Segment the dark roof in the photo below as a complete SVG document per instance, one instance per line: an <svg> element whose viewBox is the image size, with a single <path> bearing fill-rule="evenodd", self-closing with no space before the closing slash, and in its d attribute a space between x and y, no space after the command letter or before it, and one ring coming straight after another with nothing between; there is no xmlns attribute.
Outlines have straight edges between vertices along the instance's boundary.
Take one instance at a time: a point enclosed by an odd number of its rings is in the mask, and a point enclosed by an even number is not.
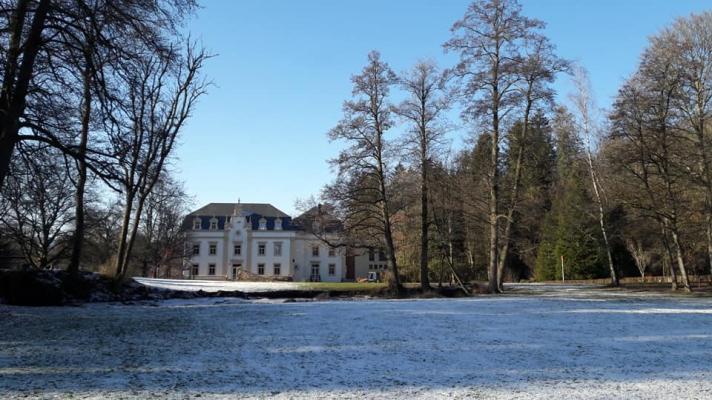
<svg viewBox="0 0 712 400"><path fill-rule="evenodd" d="M328 233L337 232L342 230L342 224L334 215L334 207L327 204L322 205L320 204L305 212L301 215L292 220L292 225L298 230L309 232L313 232L315 220L319 220L323 230Z"/></svg>
<svg viewBox="0 0 712 400"><path fill-rule="evenodd" d="M239 203L243 215L257 214L266 217L277 217L286 218L290 216L270 204L264 203ZM229 216L233 214L234 210L238 203L209 203L201 208L190 213L189 216Z"/></svg>

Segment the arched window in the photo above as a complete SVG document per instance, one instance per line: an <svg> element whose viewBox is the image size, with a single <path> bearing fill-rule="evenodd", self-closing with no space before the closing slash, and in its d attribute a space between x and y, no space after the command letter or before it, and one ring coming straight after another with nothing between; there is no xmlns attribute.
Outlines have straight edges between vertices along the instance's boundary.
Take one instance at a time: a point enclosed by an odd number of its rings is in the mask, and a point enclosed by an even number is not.
<svg viewBox="0 0 712 400"><path fill-rule="evenodd" d="M265 230L267 229L266 224L267 224L267 220L264 218L260 218L259 223L259 230Z"/></svg>
<svg viewBox="0 0 712 400"><path fill-rule="evenodd" d="M200 230L201 228L201 220L199 217L195 217L193 221L193 230Z"/></svg>
<svg viewBox="0 0 712 400"><path fill-rule="evenodd" d="M282 220L281 218L277 218L276 220L275 218L274 229L277 230L282 230Z"/></svg>

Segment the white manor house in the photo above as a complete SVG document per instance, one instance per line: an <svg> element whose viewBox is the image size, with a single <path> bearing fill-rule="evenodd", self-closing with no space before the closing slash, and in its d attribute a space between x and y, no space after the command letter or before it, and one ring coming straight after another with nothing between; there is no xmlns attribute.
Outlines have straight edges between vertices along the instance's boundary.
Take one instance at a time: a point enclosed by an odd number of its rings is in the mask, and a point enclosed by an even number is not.
<svg viewBox="0 0 712 400"><path fill-rule="evenodd" d="M352 281L367 277L369 271L379 272L387 269L387 261L383 252L366 249L331 248L314 235L312 228L317 216L321 214L322 207L318 206L294 219L269 203L211 203L189 214L184 221L184 228L187 232L189 277L193 279L237 279L241 270L267 278L290 278L295 281L327 281L331 282ZM336 229L326 231L328 235L337 235Z"/></svg>

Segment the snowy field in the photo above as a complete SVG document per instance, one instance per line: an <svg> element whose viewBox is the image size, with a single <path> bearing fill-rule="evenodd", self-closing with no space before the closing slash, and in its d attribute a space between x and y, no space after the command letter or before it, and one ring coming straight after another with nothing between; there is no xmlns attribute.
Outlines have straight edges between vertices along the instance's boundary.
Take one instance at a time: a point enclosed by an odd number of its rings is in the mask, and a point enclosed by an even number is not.
<svg viewBox="0 0 712 400"><path fill-rule="evenodd" d="M233 299L172 300L136 305L100 304L61 308L32 308L0 306L0 398L94 398L98 399L139 398L360 398L406 399L455 398L511 399L515 398L712 399L712 299L680 297L644 297L605 293L590 289L536 287L543 294L494 297L400 301L347 301L284 303Z"/></svg>
<svg viewBox="0 0 712 400"><path fill-rule="evenodd" d="M152 287L167 289L187 291L197 291L201 290L206 292L229 291L239 291L247 293L253 293L266 292L280 290L294 290L300 287L299 283L285 282L258 282L236 281L221 281L199 280L175 279L160 279L135 277L134 280L144 285Z"/></svg>

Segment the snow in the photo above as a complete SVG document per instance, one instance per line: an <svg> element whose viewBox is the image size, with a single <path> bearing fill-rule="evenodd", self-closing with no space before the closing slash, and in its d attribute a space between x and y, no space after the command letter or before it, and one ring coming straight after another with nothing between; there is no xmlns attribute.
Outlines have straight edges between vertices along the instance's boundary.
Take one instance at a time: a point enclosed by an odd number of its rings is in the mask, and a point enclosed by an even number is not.
<svg viewBox="0 0 712 400"><path fill-rule="evenodd" d="M606 399L610 398L647 399L712 398L712 299L686 296L651 296L584 288L534 288L537 293L461 299L341 301L287 303L259 302L231 298L180 300L141 303L137 305L92 304L81 307L32 308L0 306L0 398L166 398L173 399L196 398L368 398L401 399L462 398L507 399Z"/></svg>
<svg viewBox="0 0 712 400"><path fill-rule="evenodd" d="M206 292L229 291L239 291L247 293L256 293L280 290L294 290L300 288L299 284L288 282L257 282L235 281L186 280L170 279L141 278L135 277L134 280L144 285L158 288L187 291L197 291L201 290Z"/></svg>

